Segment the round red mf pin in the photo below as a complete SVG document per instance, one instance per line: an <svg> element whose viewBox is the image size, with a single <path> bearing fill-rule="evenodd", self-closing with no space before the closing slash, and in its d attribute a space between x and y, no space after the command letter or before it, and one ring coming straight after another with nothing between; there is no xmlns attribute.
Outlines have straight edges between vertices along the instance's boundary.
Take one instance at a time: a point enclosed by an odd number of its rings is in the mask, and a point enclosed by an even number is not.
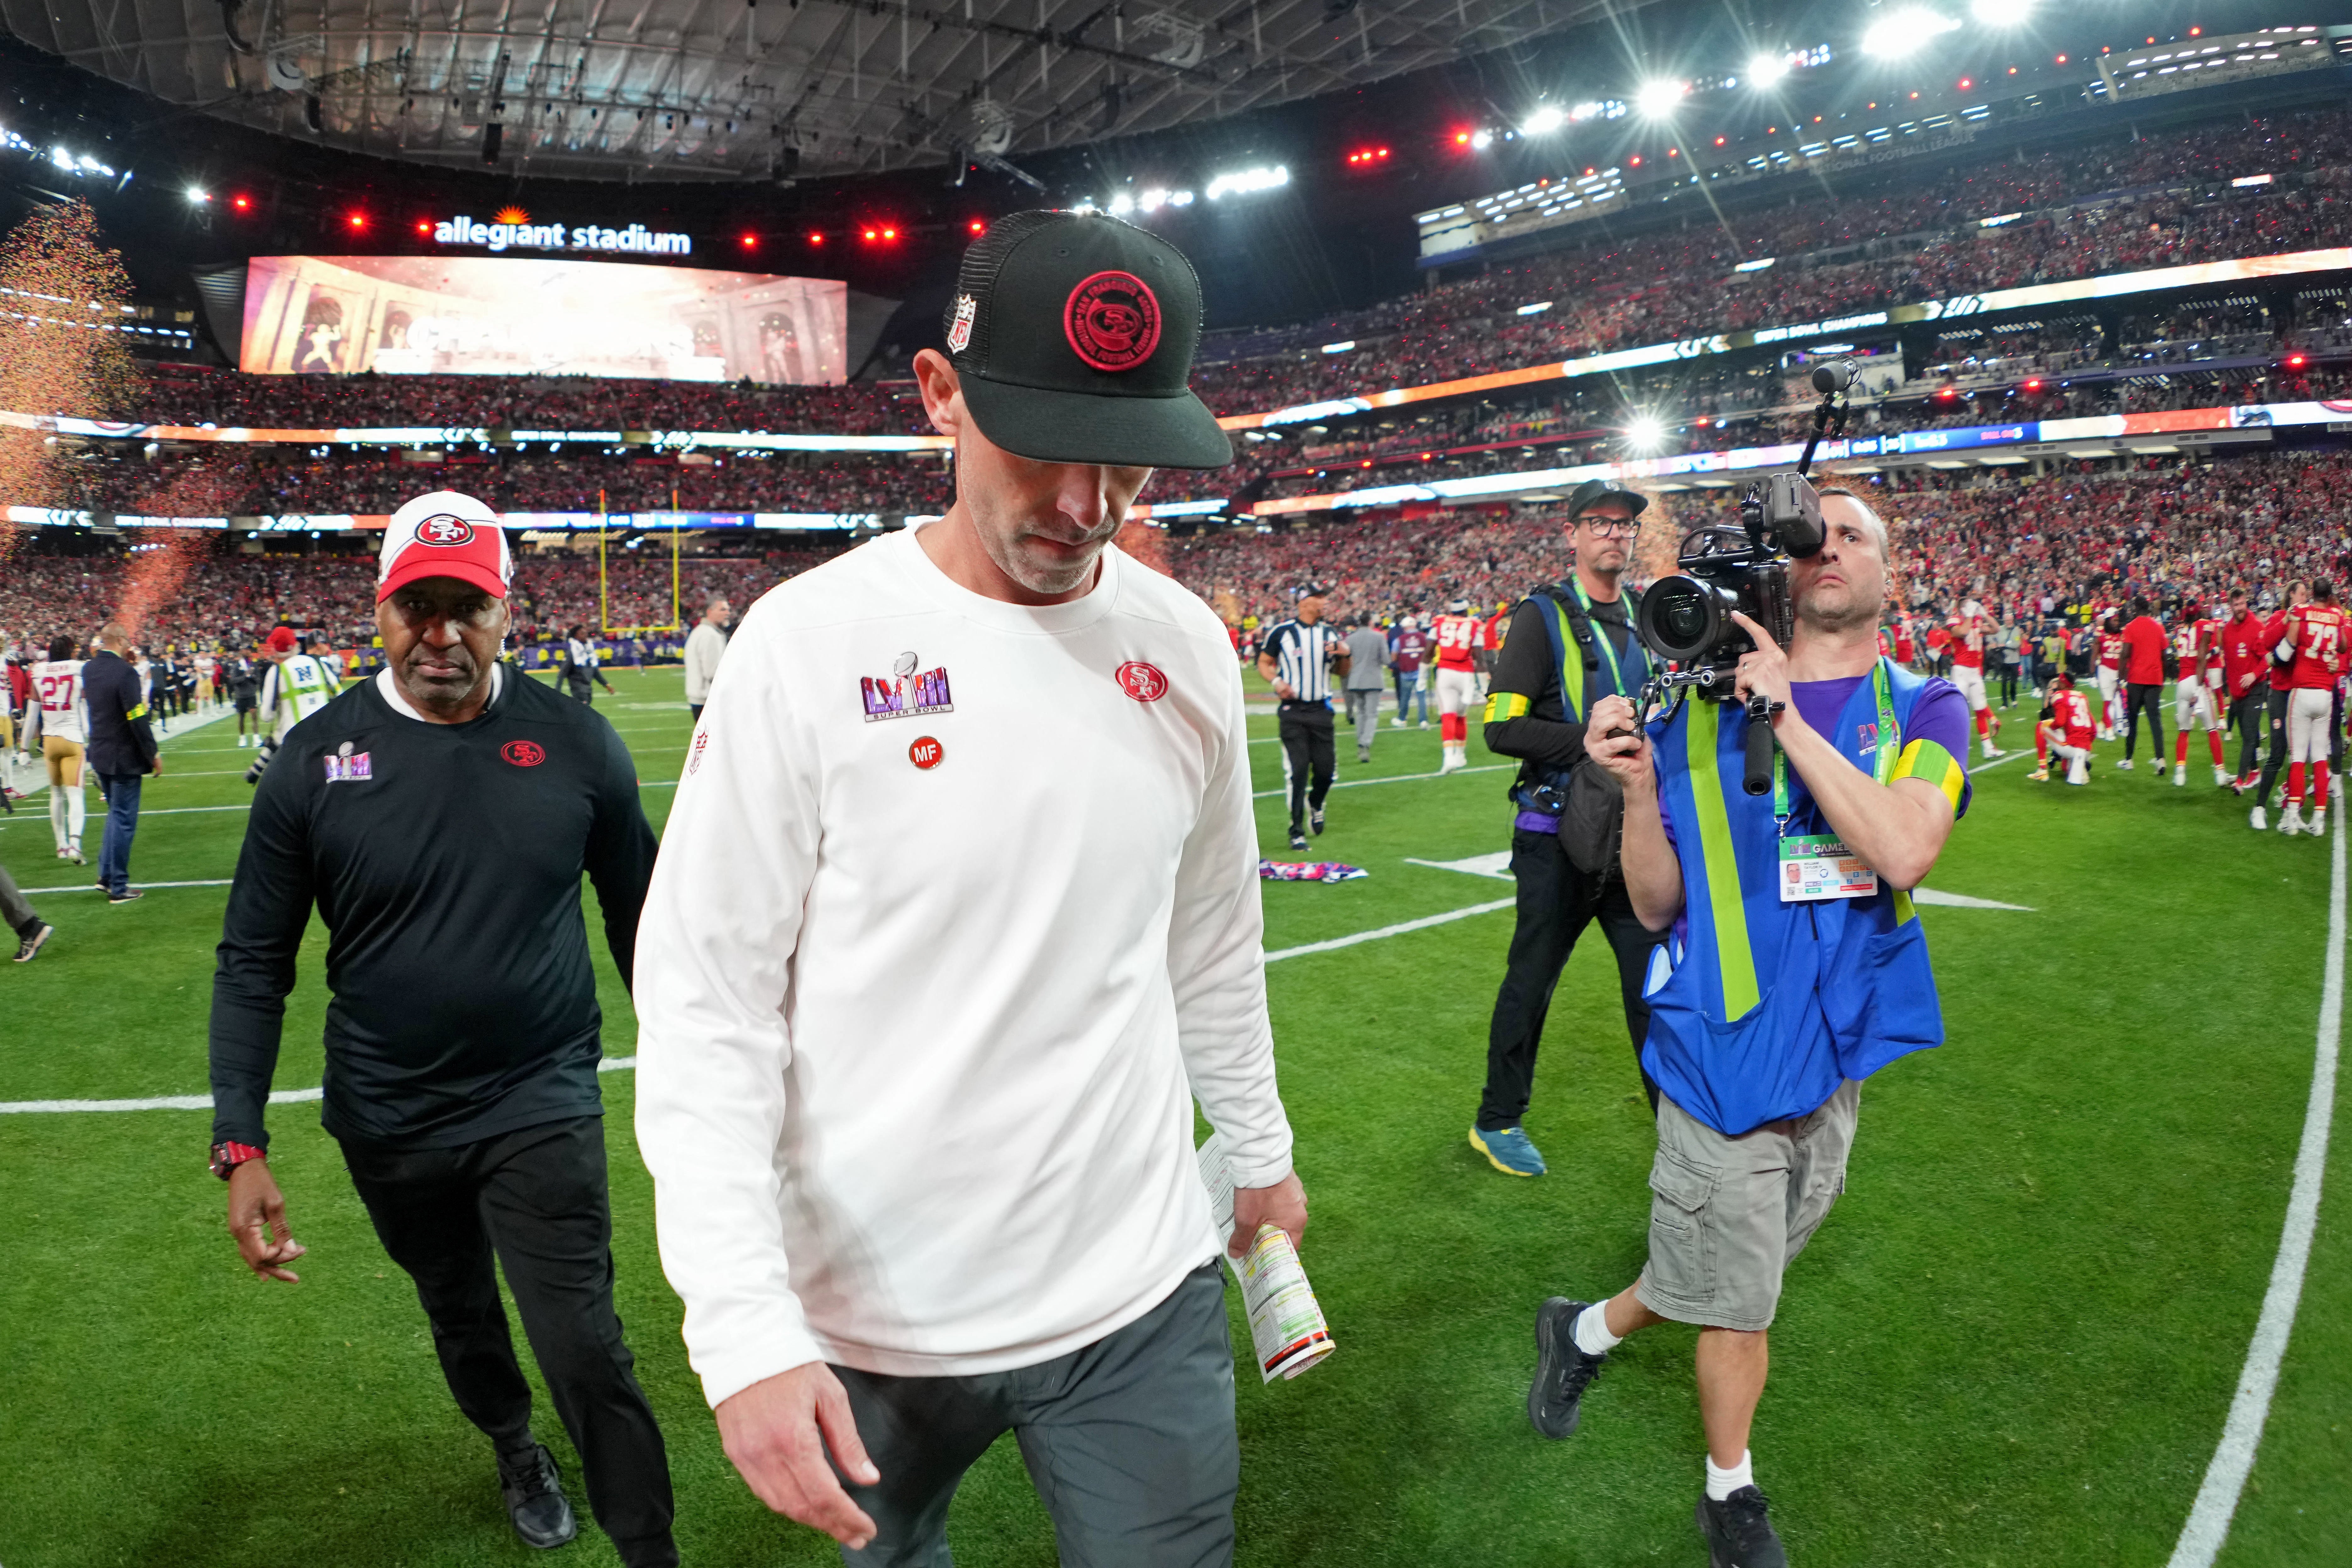
<svg viewBox="0 0 2352 1568"><path fill-rule="evenodd" d="M939 765L943 759L944 748L937 739L927 735L913 741L908 749L908 757L913 765L921 770L929 770Z"/></svg>

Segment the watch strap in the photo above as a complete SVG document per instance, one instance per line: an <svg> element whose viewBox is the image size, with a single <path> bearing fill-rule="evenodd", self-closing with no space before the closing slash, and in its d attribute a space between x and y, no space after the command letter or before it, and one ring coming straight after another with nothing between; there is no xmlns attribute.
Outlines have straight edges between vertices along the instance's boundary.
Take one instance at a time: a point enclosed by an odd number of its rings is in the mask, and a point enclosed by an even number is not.
<svg viewBox="0 0 2352 1568"><path fill-rule="evenodd" d="M236 1166L247 1162L266 1157L266 1149L228 1140L212 1146L209 1169L225 1182Z"/></svg>

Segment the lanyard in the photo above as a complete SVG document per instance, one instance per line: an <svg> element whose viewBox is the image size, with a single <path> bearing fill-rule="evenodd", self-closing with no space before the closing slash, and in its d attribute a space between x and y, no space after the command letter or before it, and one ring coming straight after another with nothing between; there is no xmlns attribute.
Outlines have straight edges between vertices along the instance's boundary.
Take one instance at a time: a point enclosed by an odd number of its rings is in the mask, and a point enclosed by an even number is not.
<svg viewBox="0 0 2352 1568"><path fill-rule="evenodd" d="M1588 624L1592 626L1594 638L1607 662L1616 694L1630 697L1633 694L1626 686L1615 654L1605 628L1591 616L1592 603L1579 580L1571 576L1570 584L1585 612ZM1643 671L1646 673L1646 660ZM1633 646L1638 647L1638 638Z"/></svg>
<svg viewBox="0 0 2352 1568"><path fill-rule="evenodd" d="M1874 767L1874 781L1881 786L1888 785L1899 748L1899 738L1895 719L1885 661L1882 658L1874 664L1873 685L1878 715L1877 740ZM1784 754L1776 744L1774 751L1773 808L1776 832L1785 834L1785 824L1791 812Z"/></svg>

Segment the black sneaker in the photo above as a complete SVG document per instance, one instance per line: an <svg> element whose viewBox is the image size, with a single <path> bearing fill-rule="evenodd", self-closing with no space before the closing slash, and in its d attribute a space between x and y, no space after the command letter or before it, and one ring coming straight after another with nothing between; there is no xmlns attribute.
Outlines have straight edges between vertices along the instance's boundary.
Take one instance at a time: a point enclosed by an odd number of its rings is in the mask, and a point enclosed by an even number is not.
<svg viewBox="0 0 2352 1568"><path fill-rule="evenodd" d="M1530 1423L1545 1436L1560 1440L1572 1435L1579 1427L1581 1394L1605 1364L1607 1354L1587 1355L1573 1342L1574 1321L1591 1304L1556 1297L1547 1300L1539 1309L1535 1330L1538 1362L1527 1402Z"/></svg>
<svg viewBox="0 0 2352 1568"><path fill-rule="evenodd" d="M1289 846L1294 849L1305 849L1308 847L1308 841L1304 833L1294 827L1289 834Z"/></svg>
<svg viewBox="0 0 2352 1568"><path fill-rule="evenodd" d="M1753 1484L1738 1489L1720 1503L1702 1493L1695 1516L1710 1552L1710 1568L1788 1568L1785 1549L1767 1519L1768 1500Z"/></svg>
<svg viewBox="0 0 2352 1568"><path fill-rule="evenodd" d="M1325 831L1325 813L1321 807L1315 807L1310 810L1309 821L1313 833L1318 836Z"/></svg>
<svg viewBox="0 0 2352 1568"><path fill-rule="evenodd" d="M535 1442L529 1454L510 1462L502 1457L499 1463L502 1493L515 1531L525 1543L537 1549L552 1549L573 1541L578 1531L573 1512L561 1488L559 1471L547 1447Z"/></svg>
<svg viewBox="0 0 2352 1568"><path fill-rule="evenodd" d="M143 898L144 894L142 890L127 887L120 891L110 891L108 897L110 904L122 904Z"/></svg>
<svg viewBox="0 0 2352 1568"><path fill-rule="evenodd" d="M20 944L14 961L20 963L31 962L54 933L54 927L43 922L33 932L20 936Z"/></svg>

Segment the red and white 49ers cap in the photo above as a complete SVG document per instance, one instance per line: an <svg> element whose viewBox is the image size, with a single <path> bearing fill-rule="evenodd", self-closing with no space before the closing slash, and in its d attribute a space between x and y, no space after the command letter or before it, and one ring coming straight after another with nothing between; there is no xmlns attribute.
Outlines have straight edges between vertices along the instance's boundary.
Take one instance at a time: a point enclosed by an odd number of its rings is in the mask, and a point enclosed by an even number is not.
<svg viewBox="0 0 2352 1568"><path fill-rule="evenodd" d="M455 577L501 599L507 595L513 563L499 514L484 502L460 492L442 490L417 497L402 505L390 518L381 550L377 599L379 603L410 582L431 577Z"/></svg>

